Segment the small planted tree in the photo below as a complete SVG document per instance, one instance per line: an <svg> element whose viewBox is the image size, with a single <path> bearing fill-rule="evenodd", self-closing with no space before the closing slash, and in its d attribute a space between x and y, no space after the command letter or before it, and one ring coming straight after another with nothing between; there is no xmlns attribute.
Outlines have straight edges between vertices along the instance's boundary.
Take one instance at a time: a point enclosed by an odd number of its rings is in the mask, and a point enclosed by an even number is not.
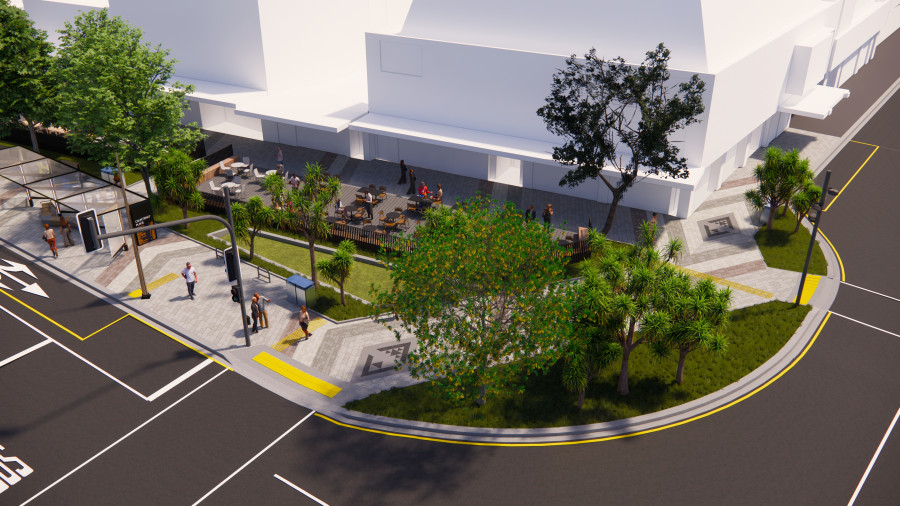
<svg viewBox="0 0 900 506"><path fill-rule="evenodd" d="M759 211L768 206L770 210L767 222L767 231L772 229L776 209L781 206L787 206L795 194L805 187L808 181L813 181L814 175L809 168L809 159L801 159L796 149L786 153L776 147L769 147L766 152L764 163L754 168L754 175L758 182L758 188L745 191L745 198L755 210Z"/></svg>
<svg viewBox="0 0 900 506"><path fill-rule="evenodd" d="M188 210L200 211L204 206L204 200L197 187L200 178L206 165L202 159L192 160L188 154L181 150L172 149L167 151L164 155L153 163L153 172L159 196L181 207L184 219L188 217Z"/></svg>
<svg viewBox="0 0 900 506"><path fill-rule="evenodd" d="M355 243L349 240L343 240L331 258L323 261L319 262L318 267L323 276L337 284L340 291L342 305L346 306L344 285L346 281L350 276L355 261L356 247Z"/></svg>
<svg viewBox="0 0 900 506"><path fill-rule="evenodd" d="M270 194L273 206L280 208L284 200L285 194L285 183L281 176L276 173L272 173L265 176L261 183L262 187Z"/></svg>
<svg viewBox="0 0 900 506"><path fill-rule="evenodd" d="M811 178L804 182L803 186L791 199L790 204L797 217L797 222L795 226L794 233L798 231L803 217L811 210L813 205L817 203L821 198L822 192L822 188L815 184Z"/></svg>
<svg viewBox="0 0 900 506"><path fill-rule="evenodd" d="M728 349L728 341L723 333L728 321L728 312L731 301L731 292L729 288L717 289L714 283L708 279L692 284L691 280L685 273L677 273L666 281L666 286L660 292L661 299L656 301L656 305L660 309L648 315L642 328L651 338L651 353L659 359L666 359L674 350L677 354L676 383L683 384L685 361L689 354L697 350L705 352L721 353Z"/></svg>
<svg viewBox="0 0 900 506"><path fill-rule="evenodd" d="M497 207L484 197L474 197L454 210L444 208L429 215L429 222L412 241L414 248L408 253L388 255L385 260L391 267L392 289L376 291L373 310L377 314L389 309L398 318L395 323L382 322L394 331L399 340L401 329L415 336L419 347L407 358L412 377L432 380L436 393L449 402L477 401L480 406L492 395L509 388L522 388L515 383L522 375L545 370L559 359L562 344L570 333L569 284L561 283L564 271L560 247L541 226L533 222L523 223L523 215L510 203Z"/></svg>
<svg viewBox="0 0 900 506"><path fill-rule="evenodd" d="M600 179L612 194L610 209L602 233L607 234L612 226L618 204L627 190L646 175L661 175L674 178L687 178L689 174L685 158L679 156L679 149L669 138L671 134L697 121L704 110L703 95L705 84L696 74L684 83L671 83L668 68L670 51L661 44L648 54L640 66L629 65L621 57L610 61L600 59L593 48L580 60L574 54L566 60L567 67L554 74L551 92L537 114L543 118L549 131L563 138L564 144L553 149L553 159L564 165L576 167L566 173L558 184L574 187L589 179ZM603 171L607 166L619 173L614 178Z"/></svg>
<svg viewBox="0 0 900 506"><path fill-rule="evenodd" d="M255 238L263 227L271 223L275 220L276 212L271 208L266 206L260 197L255 196L250 198L246 204L238 203L232 204L232 211L237 235L249 243L249 258L251 261L254 257L254 252Z"/></svg>

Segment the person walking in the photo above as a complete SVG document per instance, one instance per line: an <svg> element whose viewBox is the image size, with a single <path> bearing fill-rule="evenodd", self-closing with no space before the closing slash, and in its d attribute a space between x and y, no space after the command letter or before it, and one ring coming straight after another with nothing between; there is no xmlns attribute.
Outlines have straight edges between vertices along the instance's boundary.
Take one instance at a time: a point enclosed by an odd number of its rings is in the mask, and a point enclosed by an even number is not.
<svg viewBox="0 0 900 506"><path fill-rule="evenodd" d="M280 146L278 146L277 149L275 156L276 165L276 169L280 170L284 170L284 158L282 150Z"/></svg>
<svg viewBox="0 0 900 506"><path fill-rule="evenodd" d="M44 231L42 235L43 239L49 246L52 254L55 259L58 255L54 232L48 224L44 224Z"/></svg>
<svg viewBox="0 0 900 506"><path fill-rule="evenodd" d="M528 221L534 221L536 218L536 211L534 208L533 204L530 204L528 209L525 212L525 220Z"/></svg>
<svg viewBox="0 0 900 506"><path fill-rule="evenodd" d="M188 294L191 300L194 300L194 289L195 285L198 281L198 275L194 268L192 267L190 262L186 262L186 267L181 274L186 281L187 288Z"/></svg>
<svg viewBox="0 0 900 506"><path fill-rule="evenodd" d="M373 219L373 197L367 188L365 191L365 206L369 219Z"/></svg>
<svg viewBox="0 0 900 506"><path fill-rule="evenodd" d="M259 301L258 296L255 295L251 300L251 306L252 328L252 334L258 333L258 326L260 315Z"/></svg>
<svg viewBox="0 0 900 506"><path fill-rule="evenodd" d="M548 203L542 213L542 216L544 224L549 225L551 224L553 213L552 204Z"/></svg>
<svg viewBox="0 0 900 506"><path fill-rule="evenodd" d="M302 329L305 334L305 337L308 338L313 334L308 331L308 326L310 321L310 317L308 313L305 305L302 305L300 310L299 319L300 328Z"/></svg>
<svg viewBox="0 0 900 506"><path fill-rule="evenodd" d="M61 216L60 219L60 229L64 239L64 247L74 246L74 243L71 237L71 224L66 218Z"/></svg>
<svg viewBox="0 0 900 506"><path fill-rule="evenodd" d="M416 177L413 170L409 168L409 187L406 193L410 195L414 195L416 190L416 186L415 185L416 181Z"/></svg>
<svg viewBox="0 0 900 506"><path fill-rule="evenodd" d="M267 303L271 302L271 299L261 295L257 292L253 293L257 299L259 308L260 320L260 327L265 329L269 328L269 323L267 311Z"/></svg>
<svg viewBox="0 0 900 506"><path fill-rule="evenodd" d="M400 171L401 175L398 184L406 184L407 180L407 167L405 164L404 160L400 160Z"/></svg>

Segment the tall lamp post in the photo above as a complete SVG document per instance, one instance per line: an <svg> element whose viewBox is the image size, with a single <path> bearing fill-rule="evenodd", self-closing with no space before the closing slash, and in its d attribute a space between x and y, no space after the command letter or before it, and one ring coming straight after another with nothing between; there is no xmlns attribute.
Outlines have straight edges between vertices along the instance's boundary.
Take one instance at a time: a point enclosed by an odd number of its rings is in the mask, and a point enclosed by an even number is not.
<svg viewBox="0 0 900 506"><path fill-rule="evenodd" d="M835 190L828 186L830 178L831 171L827 170L825 176L822 193L819 202L812 205L812 210L816 210L816 216L814 220L810 219L813 223L813 228L804 267L802 273L797 295L794 303L794 307L799 306L812 254L820 223L822 218L824 206L827 194L836 194Z"/></svg>

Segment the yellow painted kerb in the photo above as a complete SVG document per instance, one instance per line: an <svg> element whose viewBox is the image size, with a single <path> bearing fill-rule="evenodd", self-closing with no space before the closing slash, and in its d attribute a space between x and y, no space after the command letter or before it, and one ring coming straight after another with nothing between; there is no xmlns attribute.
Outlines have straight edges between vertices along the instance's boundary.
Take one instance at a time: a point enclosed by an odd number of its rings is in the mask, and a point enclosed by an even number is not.
<svg viewBox="0 0 900 506"><path fill-rule="evenodd" d="M148 292L152 291L167 283L168 283L177 279L180 277L179 275L172 273L167 274L167 275L148 284L147 287ZM141 296L142 292L140 288L133 291L127 295L131 298L137 298Z"/></svg>
<svg viewBox="0 0 900 506"><path fill-rule="evenodd" d="M341 391L341 388L313 376L266 352L260 352L253 360L271 370L298 384L331 398Z"/></svg>
<svg viewBox="0 0 900 506"><path fill-rule="evenodd" d="M747 394L725 405L705 413L681 421L647 430L626 434L585 440L542 443L496 443L461 441L395 433L355 426L340 422L316 412L316 416L340 426L373 433L405 438L445 443L476 446L521 447L560 446L593 443L628 438L660 431L689 423L706 417L735 405L751 397L773 383L795 366L805 355L815 342L832 313L828 312L823 319L811 340L799 355L783 370L777 375Z"/></svg>

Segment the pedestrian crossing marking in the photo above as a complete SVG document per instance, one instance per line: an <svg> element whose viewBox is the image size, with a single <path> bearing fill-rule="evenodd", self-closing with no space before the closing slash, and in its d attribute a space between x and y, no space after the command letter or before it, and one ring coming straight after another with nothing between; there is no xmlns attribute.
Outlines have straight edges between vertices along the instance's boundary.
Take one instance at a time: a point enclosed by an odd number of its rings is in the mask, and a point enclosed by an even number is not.
<svg viewBox="0 0 900 506"><path fill-rule="evenodd" d="M337 386L315 377L280 359L266 352L261 352L253 358L254 361L292 381L323 395L332 398L343 389Z"/></svg>
<svg viewBox="0 0 900 506"><path fill-rule="evenodd" d="M165 284L175 280L180 277L178 274L172 273L167 274L167 275L148 284L147 283L147 287L148 293L156 289ZM138 298L142 296L142 291L139 287L138 289L131 292L127 295L131 298Z"/></svg>
<svg viewBox="0 0 900 506"><path fill-rule="evenodd" d="M773 293L758 289L732 281L714 276L677 265L672 266L682 271L693 277L704 279L708 279L718 284L742 291L768 299L775 297Z"/></svg>

